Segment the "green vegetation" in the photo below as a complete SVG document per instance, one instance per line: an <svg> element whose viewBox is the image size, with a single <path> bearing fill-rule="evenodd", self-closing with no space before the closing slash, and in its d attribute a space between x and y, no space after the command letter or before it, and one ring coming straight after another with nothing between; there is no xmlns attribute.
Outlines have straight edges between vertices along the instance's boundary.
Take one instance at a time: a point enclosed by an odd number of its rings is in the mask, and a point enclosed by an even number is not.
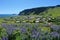
<svg viewBox="0 0 60 40"><path fill-rule="evenodd" d="M19 13L19 15L41 15L45 16L49 14L51 14L53 18L54 17L60 16L60 6L56 5L58 6L52 6L44 7L40 7L29 9L24 10Z"/></svg>

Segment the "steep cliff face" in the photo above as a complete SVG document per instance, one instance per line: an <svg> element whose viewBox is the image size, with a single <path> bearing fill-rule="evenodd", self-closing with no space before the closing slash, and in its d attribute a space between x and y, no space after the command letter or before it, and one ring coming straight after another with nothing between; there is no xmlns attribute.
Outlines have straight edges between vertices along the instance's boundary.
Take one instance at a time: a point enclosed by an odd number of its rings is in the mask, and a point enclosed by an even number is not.
<svg viewBox="0 0 60 40"><path fill-rule="evenodd" d="M38 15L45 12L45 13L58 13L60 11L60 5L56 5L56 6L48 6L48 7L37 7L37 8L26 9L20 12L19 15L29 15L32 14L33 15L35 14ZM54 11L56 11L54 12ZM53 10L53 11L52 11ZM56 12L57 11L57 12Z"/></svg>

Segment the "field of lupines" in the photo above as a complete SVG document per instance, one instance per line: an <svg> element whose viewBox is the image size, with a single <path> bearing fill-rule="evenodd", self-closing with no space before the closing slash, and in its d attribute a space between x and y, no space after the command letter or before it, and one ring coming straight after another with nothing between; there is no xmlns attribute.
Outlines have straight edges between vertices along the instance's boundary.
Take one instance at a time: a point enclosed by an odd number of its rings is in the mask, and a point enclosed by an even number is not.
<svg viewBox="0 0 60 40"><path fill-rule="evenodd" d="M60 40L60 16L54 18L54 17L48 15L46 16L35 16L37 15L33 16L29 15L31 16L22 16L10 17L6 17L0 18L0 40Z"/></svg>

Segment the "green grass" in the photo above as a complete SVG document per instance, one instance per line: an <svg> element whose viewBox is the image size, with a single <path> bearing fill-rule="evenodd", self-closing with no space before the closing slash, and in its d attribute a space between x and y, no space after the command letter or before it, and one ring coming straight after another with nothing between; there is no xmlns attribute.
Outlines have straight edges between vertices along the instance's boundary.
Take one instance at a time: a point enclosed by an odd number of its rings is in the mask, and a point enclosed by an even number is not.
<svg viewBox="0 0 60 40"><path fill-rule="evenodd" d="M56 7L54 8L49 8L46 13L46 11L42 12L43 14L43 16L45 16L49 14L51 14L53 18L54 17L60 16L60 7Z"/></svg>

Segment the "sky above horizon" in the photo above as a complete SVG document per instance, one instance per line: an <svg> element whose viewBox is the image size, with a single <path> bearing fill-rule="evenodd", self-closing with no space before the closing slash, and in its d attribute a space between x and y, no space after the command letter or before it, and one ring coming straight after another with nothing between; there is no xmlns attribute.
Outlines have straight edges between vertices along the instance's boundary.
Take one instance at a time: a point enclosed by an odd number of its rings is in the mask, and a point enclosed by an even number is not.
<svg viewBox="0 0 60 40"><path fill-rule="evenodd" d="M21 11L25 9L33 8L36 7L49 6L60 5L60 0L0 0L0 14L17 14Z"/></svg>

